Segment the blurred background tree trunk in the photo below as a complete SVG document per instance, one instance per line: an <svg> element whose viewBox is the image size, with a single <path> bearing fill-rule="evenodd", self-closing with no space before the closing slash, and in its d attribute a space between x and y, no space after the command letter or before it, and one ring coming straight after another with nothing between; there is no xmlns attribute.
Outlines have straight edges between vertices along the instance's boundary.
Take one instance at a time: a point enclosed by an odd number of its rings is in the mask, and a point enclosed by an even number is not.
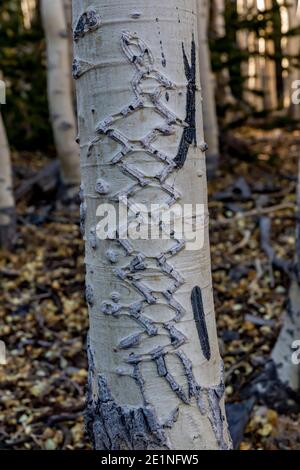
<svg viewBox="0 0 300 470"><path fill-rule="evenodd" d="M277 97L276 74L276 67L274 59L274 55L275 51L274 47L274 43L272 39L273 29L271 18L271 13L273 6L273 0L264 0L264 7L262 8L262 12L269 11L269 19L266 23L265 34L266 38L260 38L259 43L261 45L260 52L263 56L261 62L261 68L262 78L264 97L264 111L269 111L276 110L278 106Z"/></svg>
<svg viewBox="0 0 300 470"><path fill-rule="evenodd" d="M74 104L75 107L76 105L76 97L74 81L71 73L73 60L73 44L72 23L72 0L63 0L67 29L69 53L69 64L70 76L71 86Z"/></svg>
<svg viewBox="0 0 300 470"><path fill-rule="evenodd" d="M213 39L226 40L225 15L225 4L224 0L211 0L211 6L210 10L211 14L210 29L210 33L215 38ZM235 105L236 101L233 96L230 87L230 78L229 71L227 67L223 67L220 71L216 73L216 97L217 103L219 103L226 107ZM228 60L228 55L223 52L221 59L222 63L226 63Z"/></svg>
<svg viewBox="0 0 300 470"><path fill-rule="evenodd" d="M53 130L57 153L60 161L62 180L67 190L68 196L72 197L78 192L80 183L79 148L75 141L76 137L76 124L72 98L70 60L70 54L66 18L64 8L63 0L41 0L41 6L42 18L45 31L47 46L48 80L48 97L50 112L50 116Z"/></svg>
<svg viewBox="0 0 300 470"><path fill-rule="evenodd" d="M255 52L255 44L254 33L249 31L242 25L237 32L237 43L241 53L241 64L242 86L242 96L244 101L248 104L251 104L255 108L260 105L257 95L253 96L253 90L256 86L256 58L254 57L248 57L249 54ZM247 0L237 0L237 13L240 20L245 20L249 11Z"/></svg>
<svg viewBox="0 0 300 470"><path fill-rule="evenodd" d="M215 78L212 72L209 46L208 41L209 0L197 0L199 21L198 22L200 74L202 94L202 100L203 114L205 118L203 122L204 130L204 137L208 147L206 154L207 166L208 175L213 175L217 169L219 164L219 139L215 97Z"/></svg>
<svg viewBox="0 0 300 470"><path fill-rule="evenodd" d="M291 358L293 350L292 347L294 341L299 341L300 337L300 160L299 158L298 171L297 200L296 223L296 233L295 242L296 246L294 263L291 270L291 283L287 301L287 305L282 327L276 343L272 353L272 358L276 366L277 375L281 382L297 393L300 393L300 366L293 363ZM298 142L298 151L300 147Z"/></svg>
<svg viewBox="0 0 300 470"><path fill-rule="evenodd" d="M1 113L0 114L0 247L5 248L11 248L15 235L15 205L13 191L12 173L10 152L5 129Z"/></svg>

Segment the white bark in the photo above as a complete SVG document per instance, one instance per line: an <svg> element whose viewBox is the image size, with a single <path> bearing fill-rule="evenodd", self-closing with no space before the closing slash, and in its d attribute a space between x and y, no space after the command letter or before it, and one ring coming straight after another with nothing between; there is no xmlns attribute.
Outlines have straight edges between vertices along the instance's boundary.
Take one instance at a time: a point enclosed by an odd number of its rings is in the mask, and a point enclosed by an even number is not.
<svg viewBox="0 0 300 470"><path fill-rule="evenodd" d="M296 244L295 260L288 300L287 310L285 314L282 328L275 346L272 353L272 358L275 363L278 376L281 382L296 391L300 392L300 382L299 365L294 365L291 359L293 350L292 347L293 342L300 339L300 221L300 162L299 160L298 175L297 200ZM288 9L289 25L289 29L296 28L300 23L299 10L297 13L297 0L290 4ZM295 57L299 55L299 36L289 37L287 44L287 51L289 55ZM300 79L299 69L290 66L287 83L288 85L288 92L292 94L292 81ZM291 116L296 119L300 119L299 106L291 103L290 108Z"/></svg>
<svg viewBox="0 0 300 470"><path fill-rule="evenodd" d="M196 0L134 0L128 4L119 0L73 0L74 58L73 71L76 78L82 173L82 195L81 220L86 242L86 293L90 314L89 356L90 368L87 426L95 447L99 449L217 449L230 447L224 411L224 396L223 374L217 341L211 281L208 231L206 226L204 249L189 252L179 240L111 240L99 241L95 234L97 221L96 210L100 203L110 203L118 207L118 196L122 194L128 197L130 204L141 202L174 205L203 203L207 212L207 199L200 86L199 77Z"/></svg>
<svg viewBox="0 0 300 470"><path fill-rule="evenodd" d="M67 31L68 40L69 60L68 66L70 81L71 83L72 99L75 103L75 90L74 81L71 74L73 58L73 43L72 22L72 0L63 0L63 3L66 21Z"/></svg>
<svg viewBox="0 0 300 470"><path fill-rule="evenodd" d="M219 158L219 143L218 126L216 110L215 93L215 83L213 74L211 68L209 44L208 43L208 29L209 7L209 0L197 0L198 10L198 25L199 47L199 53L200 71L202 95L203 100L202 105L205 118L203 122L204 126L204 135L208 148L206 153L208 174L214 173L218 166Z"/></svg>
<svg viewBox="0 0 300 470"><path fill-rule="evenodd" d="M277 374L280 381L291 389L300 392L300 380L299 365L292 363L293 342L300 340L300 161L299 159L297 196L297 211L296 234L296 248L295 263L293 271L288 301L287 310L285 314L283 325L272 353L272 358L276 366Z"/></svg>
<svg viewBox="0 0 300 470"><path fill-rule="evenodd" d="M41 0L41 6L42 18L46 36L47 48L48 70L48 97L51 120L57 152L61 166L62 179L69 191L70 196L74 192L78 190L80 182L79 149L75 141L76 137L76 124L72 100L72 93L70 76L69 51L68 38L65 14L62 0Z"/></svg>
<svg viewBox="0 0 300 470"><path fill-rule="evenodd" d="M15 229L15 206L13 192L12 173L11 166L10 153L6 133L1 114L0 115L0 246L7 248L10 247L14 237Z"/></svg>
<svg viewBox="0 0 300 470"><path fill-rule="evenodd" d="M215 33L217 37L224 37L225 33L225 29L224 12L225 8L224 4L224 0L212 0L213 16L213 23L214 33Z"/></svg>

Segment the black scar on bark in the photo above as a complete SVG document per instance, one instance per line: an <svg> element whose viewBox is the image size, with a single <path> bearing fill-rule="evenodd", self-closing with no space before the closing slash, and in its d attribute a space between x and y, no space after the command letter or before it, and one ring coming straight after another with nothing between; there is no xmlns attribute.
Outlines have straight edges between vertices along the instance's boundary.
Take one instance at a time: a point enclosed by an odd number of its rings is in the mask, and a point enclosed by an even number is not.
<svg viewBox="0 0 300 470"><path fill-rule="evenodd" d="M211 357L211 353L209 340L206 322L204 311L203 304L201 289L197 286L193 288L191 296L191 300L194 316L194 318L196 325L200 341L202 351L205 358L209 361Z"/></svg>
<svg viewBox="0 0 300 470"><path fill-rule="evenodd" d="M95 450L149 450L157 449L168 450L167 440L163 426L159 423L153 407L147 404L138 406L134 406L118 405L113 396L105 377L98 375L98 392L96 396L93 396L91 390L91 384L92 376L89 381L85 419L86 430Z"/></svg>
<svg viewBox="0 0 300 470"><path fill-rule="evenodd" d="M77 41L81 38L87 33L93 31L99 27L101 22L101 19L97 12L91 8L90 8L80 16L74 30L73 36L75 41Z"/></svg>
<svg viewBox="0 0 300 470"><path fill-rule="evenodd" d="M197 145L196 124L196 46L193 36L191 47L191 63L190 65L185 50L183 42L182 44L183 57L185 73L187 81L186 111L186 116L185 121L188 126L184 128L180 142L177 154L174 160L177 168L182 168L186 161L189 149L192 144Z"/></svg>

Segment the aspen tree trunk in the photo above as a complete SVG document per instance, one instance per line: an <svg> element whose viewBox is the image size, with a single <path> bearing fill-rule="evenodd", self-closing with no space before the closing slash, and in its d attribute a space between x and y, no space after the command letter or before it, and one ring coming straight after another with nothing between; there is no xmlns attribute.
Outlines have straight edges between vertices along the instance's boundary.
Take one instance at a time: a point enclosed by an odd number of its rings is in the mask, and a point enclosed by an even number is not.
<svg viewBox="0 0 300 470"><path fill-rule="evenodd" d="M269 107L269 95L268 90L264 83L267 84L269 75L265 70L266 66L265 49L265 40L260 41L255 31L240 30L237 35L239 45L241 50L250 52L250 58L242 64L242 74L245 79L245 88L244 97L245 101L254 107L256 111L263 111L266 107L267 102ZM246 19L249 14L258 15L257 0L237 0L237 10L240 15ZM261 96L265 90L266 92L266 100L257 93L260 92Z"/></svg>
<svg viewBox="0 0 300 470"><path fill-rule="evenodd" d="M242 62L241 70L244 81L244 91L243 96L244 100L255 108L261 110L262 106L262 99L252 92L259 87L257 72L258 58L253 55L257 52L256 41L256 37L254 32L250 32L246 29L242 29L237 32L237 40L240 50L252 54L248 59ZM255 8L254 0L237 0L237 12L241 18L246 18L249 13Z"/></svg>
<svg viewBox="0 0 300 470"><path fill-rule="evenodd" d="M252 102L255 103L255 107L257 111L264 111L264 104L263 93L264 89L263 84L263 71L265 63L265 58L260 56L260 46L259 39L256 32L249 31L248 36L249 51L253 54L249 61L251 62L250 66L251 84L250 88L252 88L255 92L259 92L261 94L252 93ZM258 4L257 0L250 0L251 10L252 15L256 16L258 14L258 10L257 6Z"/></svg>
<svg viewBox="0 0 300 470"><path fill-rule="evenodd" d="M72 31L72 0L63 0L63 2L65 13L66 21L67 25L67 29L68 33L71 29ZM72 43L72 47L73 49L73 45Z"/></svg>
<svg viewBox="0 0 300 470"><path fill-rule="evenodd" d="M243 97L246 102L250 101L249 100L249 92L246 90L249 86L249 60L243 60L241 64L241 73L243 80ZM248 50L248 32L244 29L239 29L237 32L237 41L240 51L244 52ZM245 15L246 11L246 0L237 0L237 13L240 19Z"/></svg>
<svg viewBox="0 0 300 470"><path fill-rule="evenodd" d="M208 148L206 153L207 169L209 175L213 175L218 167L219 159L219 143L218 126L216 110L215 95L215 83L213 74L211 69L209 45L208 42L208 30L209 8L209 0L197 0L198 10L198 24L199 46L199 53L200 71L202 95L203 103L202 101L203 114L205 118L203 122L204 128L204 135Z"/></svg>
<svg viewBox="0 0 300 470"><path fill-rule="evenodd" d="M68 42L69 56L68 70L70 71L69 75L71 84L72 98L74 102L75 100L75 92L74 81L71 74L73 58L73 45L72 24L72 0L63 0L64 9L66 21L67 29Z"/></svg>
<svg viewBox="0 0 300 470"><path fill-rule="evenodd" d="M11 247L15 234L15 205L13 193L12 174L11 168L10 153L5 129L1 114L0 115L0 247L7 248Z"/></svg>
<svg viewBox="0 0 300 470"><path fill-rule="evenodd" d="M264 108L269 111L277 108L278 104L277 99L276 76L276 68L275 61L268 56L274 55L274 44L272 39L265 38L264 42L265 56L263 59L262 68L262 74L264 97ZM273 4L273 0L264 0L264 11L272 9ZM266 34L269 35L272 33L272 22L268 21L266 28Z"/></svg>
<svg viewBox="0 0 300 470"><path fill-rule="evenodd" d="M292 346L294 341L299 341L300 337L300 161L299 159L298 170L297 201L296 244L296 250L295 261L292 273L292 278L286 312L282 328L272 353L272 358L275 364L278 377L282 383L286 385L291 389L300 393L300 366L292 363Z"/></svg>
<svg viewBox="0 0 300 470"><path fill-rule="evenodd" d="M229 71L227 68L223 68L220 72L216 74L217 92L217 103L221 103L224 105L233 105L237 103L232 94L229 83L230 81ZM225 38L226 34L225 21L225 7L224 0L212 0L213 14L212 20L214 33L215 37L220 39ZM228 60L227 54L224 58L224 62Z"/></svg>
<svg viewBox="0 0 300 470"><path fill-rule="evenodd" d="M72 93L70 75L68 35L63 4L63 0L41 0L41 10L47 45L48 75L48 97L51 120L57 152L60 161L61 167L62 180L65 185L69 196L73 196L79 189L80 179L79 149L75 141L76 137L76 124L72 100Z"/></svg>
<svg viewBox="0 0 300 470"><path fill-rule="evenodd" d="M287 88L289 96L291 97L295 89L293 86L293 82L300 80L300 69L293 66L293 62L299 60L300 52L299 35L289 36L287 42L287 51L289 58L289 68L287 80ZM300 9L297 8L298 2L295 0L291 0L288 4L288 12L289 30L296 28L300 26ZM300 104L294 104L290 99L289 115L294 119L300 120ZM299 85L296 87L299 88Z"/></svg>
<svg viewBox="0 0 300 470"><path fill-rule="evenodd" d="M86 426L96 449L228 449L230 444L224 411L224 393L223 368L218 349L212 291L208 231L206 223L204 247L196 251L188 250L184 239L147 240L123 239L99 240L96 212L99 205L105 203L120 207L119 197L127 197L131 209L136 203L163 204L171 209L178 205L201 203L207 209L207 196L200 86L197 10L196 0L133 0L129 3L118 0L73 0L74 52L73 72L76 82L81 153L82 187L81 221L86 243L86 294L90 315L90 329L88 345L89 363L89 387ZM140 214L135 210L133 219L138 223Z"/></svg>

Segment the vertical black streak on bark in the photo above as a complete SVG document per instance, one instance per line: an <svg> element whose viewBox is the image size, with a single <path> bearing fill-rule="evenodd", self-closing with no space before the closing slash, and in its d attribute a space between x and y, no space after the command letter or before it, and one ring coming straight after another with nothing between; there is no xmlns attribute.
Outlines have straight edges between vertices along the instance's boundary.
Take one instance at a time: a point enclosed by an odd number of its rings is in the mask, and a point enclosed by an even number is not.
<svg viewBox="0 0 300 470"><path fill-rule="evenodd" d="M191 300L194 316L194 318L196 325L200 341L201 347L204 357L209 361L211 357L211 353L207 328L206 323L204 311L203 304L201 289L197 286L193 288L191 296Z"/></svg>
<svg viewBox="0 0 300 470"><path fill-rule="evenodd" d="M183 167L187 157L190 145L197 145L196 126L196 48L194 39L193 37L191 48L191 64L190 66L185 50L183 42L182 45L183 56L185 72L187 82L186 115L185 121L188 126L184 128L179 147L178 152L174 160L178 169Z"/></svg>

